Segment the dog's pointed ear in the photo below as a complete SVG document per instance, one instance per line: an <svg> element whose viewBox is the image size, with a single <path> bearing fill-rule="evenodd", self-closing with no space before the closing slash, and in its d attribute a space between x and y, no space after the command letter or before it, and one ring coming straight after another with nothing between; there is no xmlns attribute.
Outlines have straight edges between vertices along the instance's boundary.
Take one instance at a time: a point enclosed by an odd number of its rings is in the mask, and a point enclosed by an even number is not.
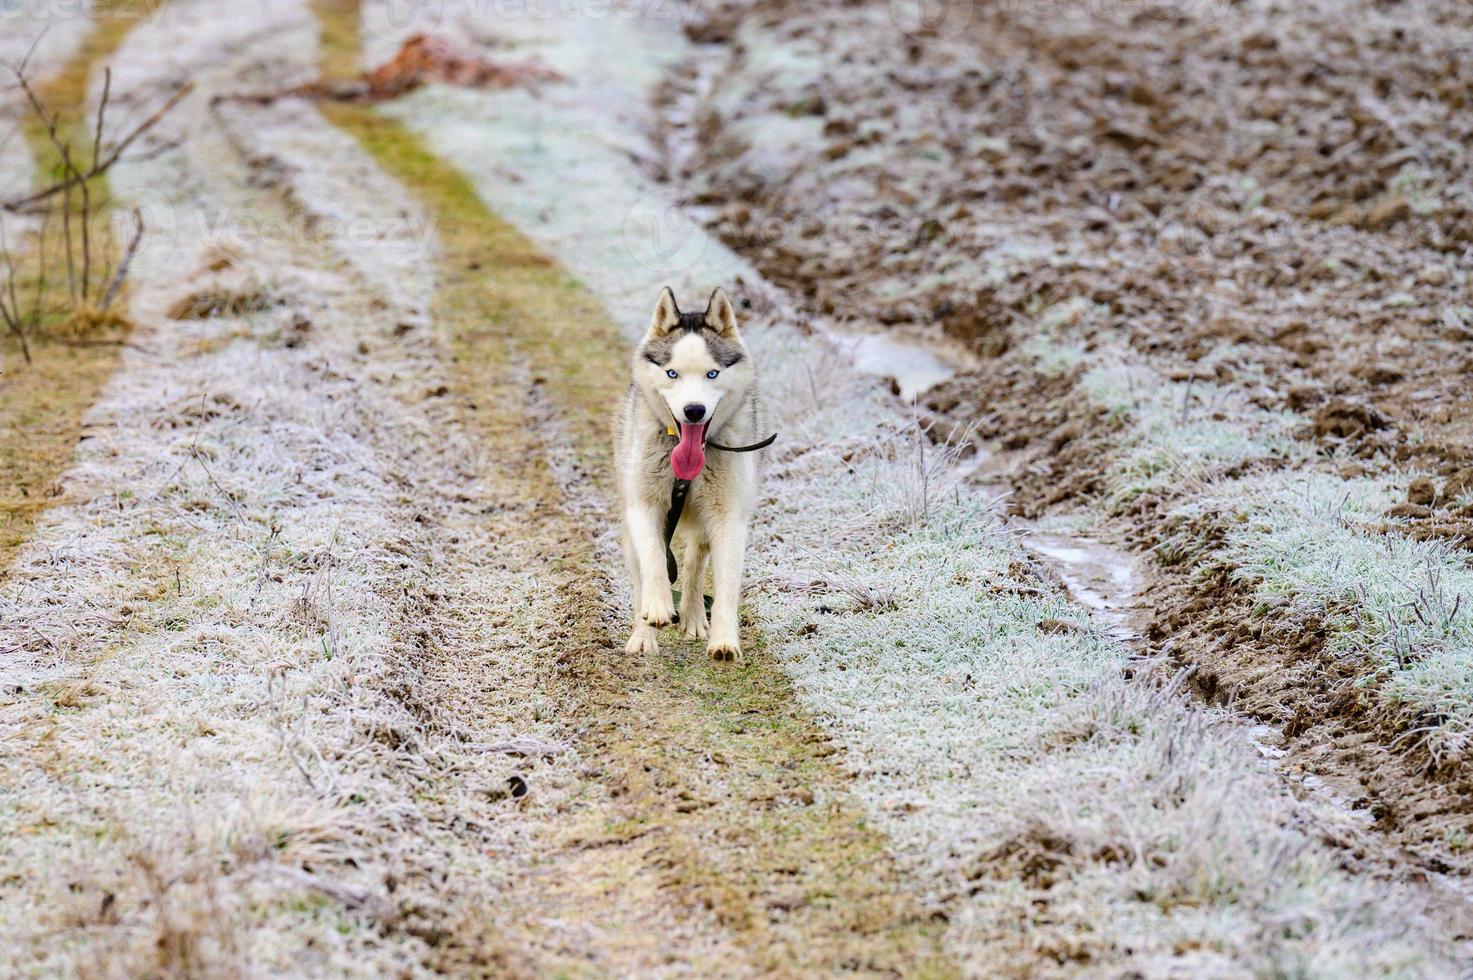
<svg viewBox="0 0 1473 980"><path fill-rule="evenodd" d="M706 325L721 336L730 338L737 334L737 323L734 308L724 291L719 287L712 292L704 317Z"/></svg>
<svg viewBox="0 0 1473 980"><path fill-rule="evenodd" d="M674 294L670 287L666 286L661 291L650 325L649 334L656 337L664 335L673 330L679 323L681 314L678 308Z"/></svg>

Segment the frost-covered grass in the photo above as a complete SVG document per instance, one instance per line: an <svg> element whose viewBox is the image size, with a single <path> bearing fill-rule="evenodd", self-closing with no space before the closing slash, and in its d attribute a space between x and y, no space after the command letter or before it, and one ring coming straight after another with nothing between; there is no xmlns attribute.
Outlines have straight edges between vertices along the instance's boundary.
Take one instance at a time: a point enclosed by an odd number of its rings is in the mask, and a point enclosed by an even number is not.
<svg viewBox="0 0 1473 980"><path fill-rule="evenodd" d="M134 342L90 413L61 498L43 514L0 591L0 860L9 875L0 909L0 944L15 975L279 975L414 974L431 953L422 937L386 924L484 915L506 869L487 855L523 855L530 821L500 805L510 764L493 745L512 737L549 745L552 724L536 722L536 684L517 655L537 624L551 621L559 596L481 563L497 549L481 518L474 447L436 391L449 377L433 342L396 326L415 319L428 278L378 265L414 244L370 253L359 274L345 260L357 247L329 219L350 209L392 236L410 207L331 127L295 106L209 109L213 93L312 71L316 22L301 3L180 3L119 51L113 91L121 112L152 104L178 74L201 84L156 135L182 144L112 171L119 206L148 204L159 217L133 269ZM170 320L165 311L195 290L263 291L281 302L260 313ZM415 642L439 653L477 651L484 669L426 682L436 665ZM294 227L279 202L285 188L313 210L315 232L260 238L254 231ZM271 191L252 186L254 138L281 155ZM495 648L465 642L502 617L508 620ZM415 702L431 685L455 723ZM459 700L487 672L499 686L476 697ZM426 582L444 594L444 604L426 609ZM446 829L455 814L475 812L477 824ZM328 171L331 179L302 179L298 166Z"/></svg>
<svg viewBox="0 0 1473 980"><path fill-rule="evenodd" d="M1120 681L1128 653L1066 597L1019 569L1020 553L987 505L947 484L944 467L898 425L886 440L855 428L777 463L771 476L775 491L753 551L765 576L752 602L813 711L847 738L864 797L932 880L971 893L955 914L953 940L964 957L989 948L1021 968L1027 955L1007 945L1042 900L1056 928L1037 930L1036 941L1055 954L1130 965L1152 974L1184 969L1333 976L1353 967L1379 974L1415 974L1431 967L1418 947L1379 916L1412 916L1404 897L1343 878L1334 857L1299 829L1302 821L1337 819L1301 811L1242 738L1171 692ZM850 579L890 590L885 608L855 608ZM1042 631L1040 623L1073 623L1078 630Z"/></svg>
<svg viewBox="0 0 1473 980"><path fill-rule="evenodd" d="M1130 421L1118 443L1120 451L1107 477L1110 492L1106 504L1118 509L1141 495L1185 484L1194 486L1209 477L1249 461L1268 459L1303 461L1311 455L1308 449L1291 435L1296 419L1287 413L1255 412L1251 418L1232 392L1212 383L1161 384L1146 370L1111 360L1090 367L1080 379L1083 390L1113 415Z"/></svg>
<svg viewBox="0 0 1473 980"><path fill-rule="evenodd" d="M558 64L592 63L572 86L541 99L428 89L391 110L473 178L485 199L600 293L633 342L658 287L673 278L681 295L743 277L737 292L757 299L745 331L760 364L766 401L780 432L753 541L748 601L774 653L795 680L804 703L846 746L858 793L952 923L949 946L974 976L1083 963L1083 971L1337 976L1349 972L1409 975L1451 972L1444 934L1424 920L1403 891L1346 875L1313 830L1341 818L1293 799L1241 733L1168 690L1122 679L1130 654L1030 566L988 498L964 489L944 455L916 433L913 420L829 345L800 333L788 303L713 239L674 273L647 269L625 242L624 219L652 189L621 151L637 134L608 135L607 92L644 97L620 70L624 62L667 57L679 39L656 31L635 45L596 44L597 59L568 50L594 42L578 23L538 22L544 39L522 45Z"/></svg>
<svg viewBox="0 0 1473 980"><path fill-rule="evenodd" d="M1369 532L1365 526L1381 524L1387 509L1405 497L1399 483L1369 478L1347 480L1310 472L1287 479L1262 476L1222 483L1202 502L1180 508L1180 513L1209 513L1231 500L1236 516L1215 556L1237 567L1237 576L1252 583L1256 597L1287 601L1300 613L1343 610L1329 644L1334 653L1370 664L1366 677L1384 679L1383 698L1409 712L1436 755L1463 753L1473 730L1473 571L1462 555L1440 542L1415 540L1398 534Z"/></svg>
<svg viewBox="0 0 1473 980"><path fill-rule="evenodd" d="M1143 494L1190 487L1192 494L1177 498L1169 516L1180 518L1213 516L1229 528L1221 547L1210 556L1236 566L1259 598L1288 600L1302 612L1321 611L1330 603L1351 611L1332 639L1331 650L1366 663L1366 680L1385 680L1376 689L1391 707L1404 711L1435 753L1461 753L1473 733L1473 576L1464 557L1446 546L1376 529L1416 475L1343 478L1318 471L1314 444L1295 435L1308 423L1295 413L1267 411L1251 405L1234 389L1207 382L1170 382L1106 349L1089 356L1080 384L1092 401L1126 423L1106 472L1107 493L1100 505L1116 510ZM1053 371L1060 359L1074 360L1067 327L1071 318L1056 312L1040 317L1041 329L1030 350L1042 370ZM1205 558L1200 545L1175 534L1161 547L1164 556ZM1235 470L1264 462L1290 465L1235 479ZM1057 311L1083 310L1078 303L1060 303Z"/></svg>

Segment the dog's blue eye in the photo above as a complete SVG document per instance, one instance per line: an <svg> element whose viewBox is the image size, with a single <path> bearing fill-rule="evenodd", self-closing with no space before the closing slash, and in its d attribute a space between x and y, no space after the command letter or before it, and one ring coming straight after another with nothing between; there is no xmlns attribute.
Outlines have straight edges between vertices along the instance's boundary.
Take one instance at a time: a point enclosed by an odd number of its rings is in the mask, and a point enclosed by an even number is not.
<svg viewBox="0 0 1473 980"><path fill-rule="evenodd" d="M713 379L717 378L720 372L714 369L707 372L705 376L709 379Z"/></svg>
<svg viewBox="0 0 1473 980"><path fill-rule="evenodd" d="M669 378L673 379L678 378L678 372L673 369L667 369L666 373Z"/></svg>

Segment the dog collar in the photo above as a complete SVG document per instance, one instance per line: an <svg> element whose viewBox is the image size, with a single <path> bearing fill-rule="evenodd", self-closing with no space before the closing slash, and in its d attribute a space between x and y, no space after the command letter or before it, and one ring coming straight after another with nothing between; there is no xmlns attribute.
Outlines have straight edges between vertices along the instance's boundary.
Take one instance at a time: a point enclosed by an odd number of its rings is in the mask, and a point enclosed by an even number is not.
<svg viewBox="0 0 1473 980"><path fill-rule="evenodd" d="M757 451L772 445L779 434L775 432L766 438L756 443L747 446L735 447L728 446L706 439L703 444L710 448L722 451L740 453ZM666 423L666 437L676 437L678 433L674 425Z"/></svg>

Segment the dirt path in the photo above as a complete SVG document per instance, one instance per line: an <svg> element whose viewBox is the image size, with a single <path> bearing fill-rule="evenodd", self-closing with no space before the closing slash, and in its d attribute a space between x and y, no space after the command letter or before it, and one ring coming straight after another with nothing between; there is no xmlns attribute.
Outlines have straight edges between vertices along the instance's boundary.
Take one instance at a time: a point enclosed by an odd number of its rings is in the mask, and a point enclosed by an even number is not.
<svg viewBox="0 0 1473 980"><path fill-rule="evenodd" d="M191 439L152 451L180 471L137 513L154 515L161 547L125 547L122 565L107 556L121 541L91 540L65 553L72 596L95 594L98 573L160 581L96 611L86 641L60 661L20 633L12 635L48 679L35 691L68 705L67 739L104 738L118 753L47 763L52 788L6 819L33 836L16 861L55 860L68 835L36 828L102 821L119 839L73 885L103 908L86 914L86 952L65 954L69 926L53 922L31 940L43 963L71 954L208 972L237 956L265 967L337 905L352 923L321 966L356 948L385 963L409 958L450 971L780 973L799 968L948 974L930 926L849 795L829 742L797 706L783 676L758 650L748 673L722 672L690 652L661 664L630 664L614 654L608 580L593 571L602 518L603 409L617 389L622 346L585 293L480 205L461 179L387 122L352 109L332 114L420 199L440 231L432 297L410 276L386 282L329 218L371 179L303 106L209 108L215 92L291 73L267 70L265 37L304 26L288 5L251 30L207 26L187 7L124 57L173 43L179 63L160 72L121 71L120 90L139 96L200 62L214 69L176 125L197 129L188 151L124 176L123 200L165 180L183 193L166 264L139 276L141 340L159 353L132 357L98 418L114 427L150 374L170 393L171 412L199 386ZM139 843L141 813L165 786L150 786L88 817L53 796L121 765L144 765L163 745L119 742L118 725L167 720L189 695L131 689L130 673L171 618L258 665L250 696L183 738L193 758L209 743L279 745L225 779L201 770L210 800L272 779L306 787L305 808L269 794L221 829ZM246 472L261 463L255 427L321 410L336 416L338 452L362 461L351 490L341 463L312 462L311 444L277 433L276 451L314 473L326 510L292 494L275 502ZM131 453L109 437L93 453L101 465L50 513L48 542L116 495L105 482ZM48 610L35 545L19 570L6 621L25 630L82 621L64 607ZM197 619L212 606L250 623L288 623L322 639L319 653L273 640L265 651ZM258 415L223 371L259 378L262 366L287 414ZM547 323L567 324L551 337L587 367L582 378L548 370L557 349L518 350ZM245 322L227 312L171 323L162 314L208 295L242 298ZM9 718L17 748L51 736L40 703ZM274 822L296 843L259 855L230 842L269 836ZM263 889L293 883L317 900L259 905ZM203 529L174 507L179 495L201 494ZM225 721L256 698L272 707L259 722ZM385 614L383 646L363 631ZM193 686L227 664L195 665ZM213 212L230 223L195 238ZM165 907L205 901L198 917ZM150 892L154 872L175 884ZM265 242L240 231L276 230Z"/></svg>
<svg viewBox="0 0 1473 980"><path fill-rule="evenodd" d="M2 711L0 938L30 973L550 975L1044 975L1099 972L1252 972L1453 974L1461 950L1443 911L1400 883L1351 874L1321 838L1341 831L1333 812L1289 797L1239 729L1147 681L1127 682L1128 651L1039 568L890 396L799 323L790 299L716 249L685 276L739 284L782 436L754 546L746 668L724 667L677 643L649 662L621 654L622 607L607 504L605 412L621 388L629 334L612 321L647 293L617 226L641 189L624 120L588 130L572 123L611 35L634 54L665 42L640 24L519 23L516 44L547 31L582 77L539 108L535 96L430 89L386 108L227 98L356 73L360 43L355 4L180 2L118 50L118 91L136 108L187 76L201 87L157 138L190 140L118 171L120 203L166 196L174 220L141 261L131 308L138 324L54 504L37 517L1 595ZM508 124L526 139L488 153L465 134L504 136ZM497 18L466 33L498 51ZM544 135L518 126L520 112L552 122Z"/></svg>
<svg viewBox="0 0 1473 980"><path fill-rule="evenodd" d="M710 910L759 972L830 969L846 963L866 971L946 972L919 908L906 898L881 841L848 799L847 779L832 762L829 741L799 709L780 670L759 649L747 671L724 670L688 649L657 666L618 656L619 615L602 597L609 595L607 549L596 555L596 541L607 536L606 500L607 410L623 388L624 343L592 299L510 228L489 213L462 175L435 159L407 129L370 110L337 107L328 116L356 136L388 172L416 194L441 231L443 273L434 318L448 333L460 388L477 406L476 421L503 481L497 499L523 504L506 516L505 541L523 538L516 567L530 568L558 596L563 621L541 640L538 660L557 667L544 677L559 716L577 720L580 749L600 771L593 780L608 809L588 808L538 871L536 889L555 903L551 918L636 923L644 916L627 906L631 894ZM327 9L328 49L342 52L328 70L358 63L352 46L336 39L357 24ZM606 913L589 912L588 901L602 902Z"/></svg>
<svg viewBox="0 0 1473 980"><path fill-rule="evenodd" d="M789 449L770 477L775 499L804 503L767 510L762 521L754 605L783 639L777 649L803 696L850 749L869 808L906 854L923 856L916 871L940 893L952 919L951 946L972 969L1029 969L1042 945L1053 954L1135 962L1169 954L1169 941L1145 954L1128 934L1129 899L1084 913L1073 897L1086 881L1112 879L1111 852L1064 813L1129 810L1144 828L1203 816L1209 777L1187 801L1161 799L1143 814L1127 784L1089 785L1071 767L1097 752L1123 754L1093 771L1150 772L1136 755L1155 739L1194 746L1186 772L1221 750L1235 761L1206 763L1221 773L1250 771L1270 778L1230 792L1242 805L1235 825L1262 844L1285 817L1268 768L1235 754L1235 736L1219 729L1202 741L1200 715L1165 711L1144 727L1142 741L1113 743L1097 729L1076 758L1034 758L1028 745L1073 744L1073 710L1115 717L1119 705L1139 695L1104 673L1119 651L1096 646L1092 629L1054 659L1048 636L1068 635L1079 610L1048 605L1054 588L988 529L990 519L969 490L954 510L924 499L927 480L948 503L953 491L943 464L906 465L917 451L904 437L888 442L898 406L877 401L820 342L799 340L806 325L784 296L771 297L738 258L709 243L690 266L651 272L660 252L630 238L630 223L651 212L673 230L689 219L659 207L681 189L652 186L629 161L653 159L633 127L658 122L641 111L638 91L659 65L682 64L667 25L549 19L533 24L469 16L446 27L493 45L543 57L577 81L534 97L486 96L443 90L421 93L389 109L476 178L478 189L604 294L639 304L640 285L650 276L744 281L753 298L766 385ZM1174 904L1166 928L1184 930L1176 949L1199 948L1257 963L1340 955L1333 943L1312 953L1220 945ZM1277 861L1237 840L1217 840L1222 853L1233 853L1234 894L1257 894L1265 881L1284 882L1282 869L1256 876ZM976 881L1014 882L1010 854L1070 868L1017 891ZM932 508L940 544L891 535L872 544L870 522L901 529ZM1311 811L1291 820L1339 840L1352 831L1325 800L1309 801ZM1012 927L1013 895L1047 905L1058 918L1035 932ZM1096 692L1018 709L1030 681ZM1038 828L1038 805L1024 786L1061 800L1059 817ZM1254 921L1268 909L1255 901L1204 905ZM1283 841L1305 861L1296 873L1316 881L1317 849ZM1039 595L1040 606L993 603L997 594ZM1142 894L1174 895L1179 883L1167 874ZM1188 858L1165 838L1156 838L1178 861ZM1239 733L1240 747L1257 758L1248 733ZM1133 840L1150 830L1120 831Z"/></svg>

